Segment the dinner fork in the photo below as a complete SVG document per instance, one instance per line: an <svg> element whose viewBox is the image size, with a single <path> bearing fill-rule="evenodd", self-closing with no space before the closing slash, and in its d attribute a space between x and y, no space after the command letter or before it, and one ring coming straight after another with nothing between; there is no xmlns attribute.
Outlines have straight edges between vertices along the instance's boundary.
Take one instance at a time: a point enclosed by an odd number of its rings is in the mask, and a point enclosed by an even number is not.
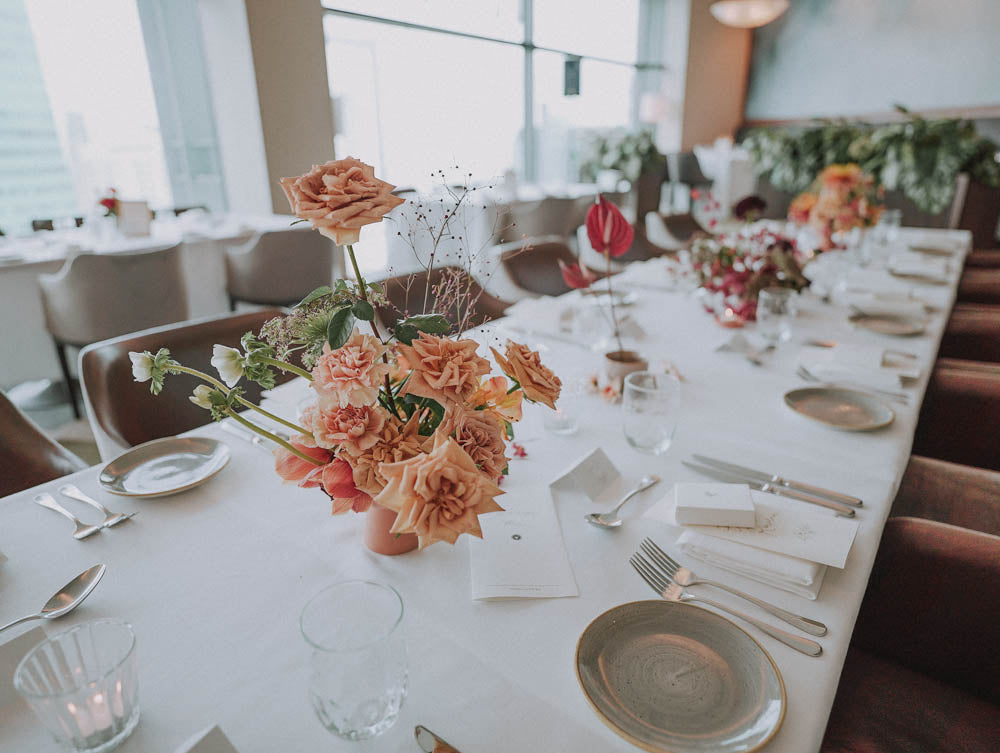
<svg viewBox="0 0 1000 753"><path fill-rule="evenodd" d="M104 528L112 527L132 518L136 513L115 513L111 511L102 504L84 493L77 486L70 484L62 486L58 489L59 493L67 497L84 503L98 510L104 514L105 518L101 525Z"/></svg>
<svg viewBox="0 0 1000 753"><path fill-rule="evenodd" d="M797 636L746 614L709 599L693 596L658 572L638 551L629 560L631 565L657 594L668 601L684 603L689 602L698 602L712 606L747 622L773 638L802 653L815 657L822 653L822 646L815 641Z"/></svg>
<svg viewBox="0 0 1000 753"><path fill-rule="evenodd" d="M909 405L909 396L905 393L876 389L860 383L852 382L848 380L839 380L834 383L839 384L849 388L875 394L905 405ZM806 381L824 384L835 384L822 379L813 373L804 366L800 365L796 372L798 376Z"/></svg>
<svg viewBox="0 0 1000 753"><path fill-rule="evenodd" d="M102 524L89 525L84 523L69 511L57 502L55 498L49 493L40 493L34 497L34 502L41 506L54 511L68 518L76 525L76 529L72 535L78 540L84 539L102 530Z"/></svg>
<svg viewBox="0 0 1000 753"><path fill-rule="evenodd" d="M697 577L691 570L682 566L674 560L647 536L641 543L641 548L659 570L657 570L679 586L708 585L728 592L752 603L785 622L813 635L822 636L827 633L827 627L822 623L798 615L746 593L719 582Z"/></svg>

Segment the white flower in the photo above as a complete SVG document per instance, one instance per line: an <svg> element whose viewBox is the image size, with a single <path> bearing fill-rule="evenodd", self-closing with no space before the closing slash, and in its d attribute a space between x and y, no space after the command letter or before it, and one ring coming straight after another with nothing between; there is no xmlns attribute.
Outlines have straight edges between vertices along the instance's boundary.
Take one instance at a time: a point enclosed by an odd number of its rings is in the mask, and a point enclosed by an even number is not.
<svg viewBox="0 0 1000 753"><path fill-rule="evenodd" d="M243 356L239 350L218 344L214 344L211 365L216 368L222 379L228 387L234 387L244 375Z"/></svg>
<svg viewBox="0 0 1000 753"><path fill-rule="evenodd" d="M130 352L129 356L132 362L132 371L135 381L140 382L149 381L152 377L153 357L147 352L140 353L138 352Z"/></svg>
<svg viewBox="0 0 1000 753"><path fill-rule="evenodd" d="M210 398L213 391L211 387L203 384L195 388L192 396L189 397L189 400L196 405L202 408L209 410L213 407Z"/></svg>

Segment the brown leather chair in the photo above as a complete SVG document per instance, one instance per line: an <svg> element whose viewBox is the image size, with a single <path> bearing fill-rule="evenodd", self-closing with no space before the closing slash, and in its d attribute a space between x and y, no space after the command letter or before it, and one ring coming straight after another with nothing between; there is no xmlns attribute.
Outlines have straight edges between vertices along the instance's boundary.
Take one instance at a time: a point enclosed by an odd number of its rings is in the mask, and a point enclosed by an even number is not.
<svg viewBox="0 0 1000 753"><path fill-rule="evenodd" d="M826 753L972 753L996 750L1000 735L1000 607L1000 537L932 521L902 517L888 520L850 645L821 750Z"/></svg>
<svg viewBox="0 0 1000 753"><path fill-rule="evenodd" d="M476 327L488 321L502 317L510 304L491 295L470 275L460 267L445 266L434 268L430 273L423 271L379 281L384 289L389 302L389 306L380 306L377 310L378 317L384 328L390 327L397 321L406 316L434 312L443 314L454 326ZM456 303L456 294L459 290L464 303L460 306ZM430 289L427 295L427 310L424 309L425 292L429 284Z"/></svg>
<svg viewBox="0 0 1000 753"><path fill-rule="evenodd" d="M957 300L964 303L1000 304L1000 269L971 267L964 270L958 284Z"/></svg>
<svg viewBox="0 0 1000 753"><path fill-rule="evenodd" d="M966 257L965 264L965 269L974 268L1000 268L1000 249L983 249L979 250L975 250Z"/></svg>
<svg viewBox="0 0 1000 753"><path fill-rule="evenodd" d="M192 404L188 397L201 381L189 375L169 375L160 396L150 394L149 383L138 383L133 380L129 351L147 351L154 353L161 347L169 348L172 359L217 377L217 371L211 366L212 346L217 343L237 348L241 336L248 331L258 331L265 322L284 313L277 309L264 309L247 313L190 321L159 327L89 345L80 354L81 382L88 414L103 457L125 448L159 438L176 435L205 424L211 420L207 411ZM246 398L258 403L261 389L257 384L245 381L240 383L246 390ZM282 372L278 372L278 383L292 378Z"/></svg>
<svg viewBox="0 0 1000 753"><path fill-rule="evenodd" d="M936 459L912 455L889 514L895 517L918 517L956 525L969 529L1000 536L1000 473Z"/></svg>
<svg viewBox="0 0 1000 753"><path fill-rule="evenodd" d="M0 498L86 468L86 464L78 457L51 439L33 422L16 408L1 390L0 393Z"/></svg>
<svg viewBox="0 0 1000 753"><path fill-rule="evenodd" d="M944 357L974 361L1000 362L1000 305L958 303L954 307L946 327L939 350L939 357Z"/></svg>
<svg viewBox="0 0 1000 753"><path fill-rule="evenodd" d="M538 295L556 296L567 292L571 289L564 281L559 264L560 260L569 266L580 262L560 236L550 236L528 238L499 246L495 250L507 274L518 287ZM603 274L593 270L596 277L601 278Z"/></svg>

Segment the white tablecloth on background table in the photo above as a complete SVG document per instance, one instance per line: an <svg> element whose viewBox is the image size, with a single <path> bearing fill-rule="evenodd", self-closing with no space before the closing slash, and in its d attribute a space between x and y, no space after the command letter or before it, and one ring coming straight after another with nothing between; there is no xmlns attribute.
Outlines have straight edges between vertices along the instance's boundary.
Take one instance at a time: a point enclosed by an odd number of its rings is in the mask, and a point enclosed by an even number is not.
<svg viewBox="0 0 1000 753"><path fill-rule="evenodd" d="M332 518L323 493L281 485L264 451L211 425L195 432L224 440L234 452L230 466L204 486L173 497L135 501L101 494L93 467L69 479L117 510L140 511L133 521L80 543L72 540L68 522L31 503L32 490L0 500L0 547L10 559L0 567L2 621L34 611L55 588L96 561L109 565L103 583L76 613L44 628L53 633L82 620L113 616L133 622L137 634L143 720L122 752L170 751L194 732L218 723L241 753L334 750L412 752L412 725L423 723L466 753L635 751L594 715L577 684L573 658L577 640L589 622L613 605L654 596L626 562L645 535L675 553L677 530L639 516L677 481L705 480L680 464L692 451L705 453L860 496L859 532L844 570L830 569L818 600L814 603L699 563L696 570L828 624L821 658L808 657L756 633L785 677L788 707L783 727L766 749L770 753L809 753L818 750L885 520L907 462L920 402L956 287L957 270L950 286L919 288L941 304L925 335L898 341L852 328L843 308L805 295L793 340L754 366L741 356L713 351L731 332L717 326L690 294L645 292L632 313L652 336L642 347L644 356L672 361L683 375L680 423L672 448L659 459L636 453L623 440L617 408L589 395L579 410L581 431L565 439L544 433L541 407L529 406L517 432L529 456L514 460L503 487L509 495L525 494L598 444L630 481L655 471L665 482L626 507L626 524L615 532L596 529L582 521L591 504L561 492L555 500L580 597L476 603L470 597L468 542L441 544L393 559L368 553L361 540L362 518L350 514ZM399 723L381 738L360 744L339 740L320 727L305 696L308 654L297 624L302 605L323 586L344 578L370 578L393 584L404 599L411 686ZM916 353L924 369L910 406L892 405L897 419L888 429L872 433L838 432L786 409L781 395L801 383L794 375L799 342L810 337L849 343L884 343ZM0 750L56 751L25 707L0 708ZM566 379L596 370L595 355L566 343L529 338L529 344L546 343L542 358ZM903 231L907 239L970 238L952 231ZM166 389L190 389L179 377L170 377Z"/></svg>

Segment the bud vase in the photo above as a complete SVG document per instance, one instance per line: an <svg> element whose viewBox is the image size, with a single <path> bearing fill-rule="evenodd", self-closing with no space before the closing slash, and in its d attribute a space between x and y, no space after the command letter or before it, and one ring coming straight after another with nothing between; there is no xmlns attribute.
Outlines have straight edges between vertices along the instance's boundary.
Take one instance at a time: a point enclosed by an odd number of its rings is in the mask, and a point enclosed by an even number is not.
<svg viewBox="0 0 1000 753"><path fill-rule="evenodd" d="M369 550L379 554L388 555L396 555L405 553L417 548L418 544L418 537L414 534L393 534L390 530L398 513L394 511L377 504L373 504L366 514L364 537L365 544Z"/></svg>
<svg viewBox="0 0 1000 753"><path fill-rule="evenodd" d="M605 354L600 380L602 386L612 386L621 394L625 377L632 372L646 370L649 363L633 350L617 350Z"/></svg>

